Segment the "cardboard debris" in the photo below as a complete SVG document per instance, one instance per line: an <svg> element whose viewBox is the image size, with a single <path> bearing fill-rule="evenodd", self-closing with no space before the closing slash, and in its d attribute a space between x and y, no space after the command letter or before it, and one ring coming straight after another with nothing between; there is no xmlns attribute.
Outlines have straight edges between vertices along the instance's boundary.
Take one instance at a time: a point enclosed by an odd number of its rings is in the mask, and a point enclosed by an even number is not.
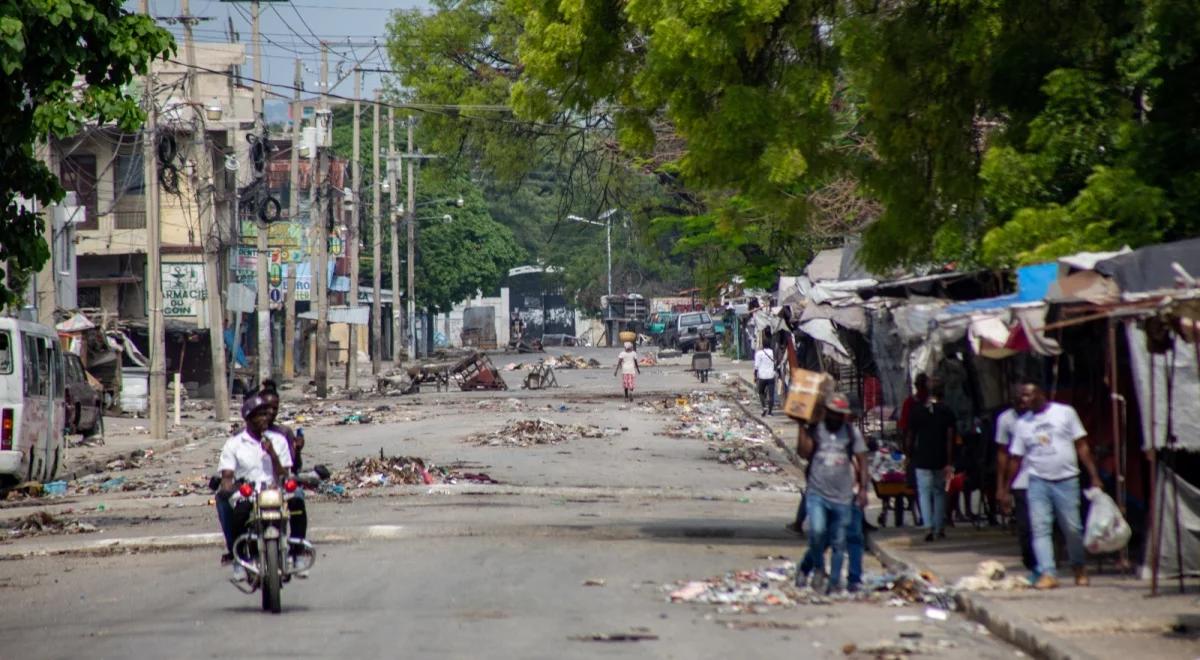
<svg viewBox="0 0 1200 660"><path fill-rule="evenodd" d="M466 440L478 446L505 446L528 447L536 445L559 444L570 439L587 438L600 438L620 432L612 429L602 429L595 425L560 424L544 419L509 420L501 429L491 432L473 434Z"/></svg>

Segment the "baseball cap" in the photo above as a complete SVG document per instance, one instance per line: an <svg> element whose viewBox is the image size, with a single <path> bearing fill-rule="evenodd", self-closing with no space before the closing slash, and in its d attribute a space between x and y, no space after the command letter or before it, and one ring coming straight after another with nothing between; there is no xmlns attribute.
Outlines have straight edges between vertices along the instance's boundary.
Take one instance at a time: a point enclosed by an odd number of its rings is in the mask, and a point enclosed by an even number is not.
<svg viewBox="0 0 1200 660"><path fill-rule="evenodd" d="M835 392L828 397L825 402L825 407L832 412L843 414L851 414L850 402L846 395L839 392Z"/></svg>

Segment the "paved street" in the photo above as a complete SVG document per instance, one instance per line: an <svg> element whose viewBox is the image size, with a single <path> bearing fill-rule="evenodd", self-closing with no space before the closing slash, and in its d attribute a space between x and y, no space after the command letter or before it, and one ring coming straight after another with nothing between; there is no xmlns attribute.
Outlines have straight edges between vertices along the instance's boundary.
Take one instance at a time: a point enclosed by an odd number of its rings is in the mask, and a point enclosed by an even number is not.
<svg viewBox="0 0 1200 660"><path fill-rule="evenodd" d="M906 642L929 656L1011 658L1016 652L955 613L944 622L925 617L923 606L889 607L886 600L771 607L759 614L735 613L720 604L672 603L667 595L682 583L799 559L804 546L782 528L796 506L794 472L755 473L717 462L703 439L665 434L678 421L673 411L654 404L696 390L730 394L727 376L702 386L678 364L646 368L636 404L624 404L611 371L611 350L576 351L603 359L603 368L559 371L560 389L537 392L445 393L330 403L340 411L305 425L311 451L307 460L341 468L353 458L383 454L415 456L493 478L501 484L390 486L353 492L354 498L312 495L309 508L321 558L310 579L286 586L282 617L260 613L258 596L243 596L227 583L213 538L188 536L218 531L206 493L173 496L153 484L186 482L211 472L221 438L189 442L119 474L138 489L41 501L49 512L98 526L97 533L23 538L0 545L8 557L25 552L35 555L0 563L0 586L9 605L0 628L5 658L97 657L523 657L845 657L843 646L855 644L854 657L873 657L872 645ZM465 440L471 433L495 431L510 419L538 419L597 426L608 434L534 446L482 446ZM376 410L372 424L332 425L347 409ZM8 502L0 514L7 526L34 509ZM285 392L285 406L304 416L316 404ZM656 637L639 641L588 641L592 635L631 634ZM81 552L104 539L122 539L126 549ZM882 568L868 557L867 572L878 574ZM164 547L139 548L148 536ZM504 373L514 387L522 371ZM73 552L37 557L41 550ZM500 367L517 356L498 356Z"/></svg>

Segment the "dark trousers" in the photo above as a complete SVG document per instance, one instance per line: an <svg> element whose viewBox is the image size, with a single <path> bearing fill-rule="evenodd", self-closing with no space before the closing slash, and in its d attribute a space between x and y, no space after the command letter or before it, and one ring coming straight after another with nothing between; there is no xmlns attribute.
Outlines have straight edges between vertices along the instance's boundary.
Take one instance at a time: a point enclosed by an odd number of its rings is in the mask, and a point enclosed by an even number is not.
<svg viewBox="0 0 1200 660"><path fill-rule="evenodd" d="M775 378L758 380L757 388L762 408L768 412L772 412L775 404Z"/></svg>
<svg viewBox="0 0 1200 660"><path fill-rule="evenodd" d="M1011 490L1014 500L1013 516L1016 522L1018 541L1021 551L1022 563L1027 570L1035 571L1037 564L1033 549L1031 528L1028 505L1027 489Z"/></svg>

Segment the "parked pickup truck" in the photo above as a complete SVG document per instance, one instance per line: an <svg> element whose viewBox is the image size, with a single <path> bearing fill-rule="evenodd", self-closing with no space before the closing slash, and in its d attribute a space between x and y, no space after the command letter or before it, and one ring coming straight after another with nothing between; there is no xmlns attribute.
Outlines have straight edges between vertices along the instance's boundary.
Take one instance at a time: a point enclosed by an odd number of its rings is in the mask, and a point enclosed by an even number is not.
<svg viewBox="0 0 1200 660"><path fill-rule="evenodd" d="M693 349L696 342L700 337L705 337L710 341L713 348L715 348L716 338L711 317L707 312L686 312L678 315L667 327L663 334L662 345L668 347L677 349L685 353Z"/></svg>

